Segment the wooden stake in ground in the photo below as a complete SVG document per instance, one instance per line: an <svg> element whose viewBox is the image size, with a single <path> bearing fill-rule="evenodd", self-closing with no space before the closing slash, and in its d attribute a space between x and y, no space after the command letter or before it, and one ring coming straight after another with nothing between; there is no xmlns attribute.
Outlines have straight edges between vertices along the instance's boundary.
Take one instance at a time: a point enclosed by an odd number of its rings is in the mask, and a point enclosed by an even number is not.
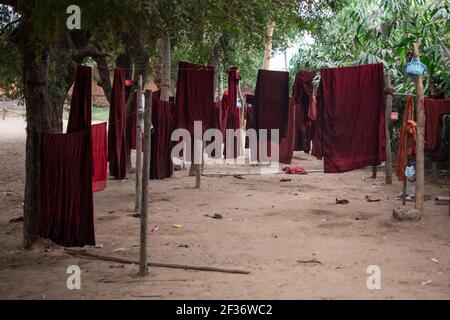
<svg viewBox="0 0 450 320"><path fill-rule="evenodd" d="M142 93L142 77L143 76L139 75L138 81L137 96L136 94L137 104L136 131L136 167L135 171L136 175L136 191L135 208L135 212L140 213L141 211L142 187L142 147L143 125L143 116Z"/></svg>
<svg viewBox="0 0 450 320"><path fill-rule="evenodd" d="M272 50L272 45L273 41L272 40L273 32L275 25L275 21L271 21L268 26L265 45L263 61L263 69L265 70L269 70L270 66L270 62Z"/></svg>
<svg viewBox="0 0 450 320"><path fill-rule="evenodd" d="M389 128L389 124L391 120L393 97L391 94L386 94L385 109L385 123L386 145L386 165L385 169L386 171L385 176L386 174L386 181L385 179L386 184L392 184L392 159L391 140ZM392 87L390 79L388 75L384 75L384 85L385 89L392 90Z"/></svg>
<svg viewBox="0 0 450 320"><path fill-rule="evenodd" d="M148 275L147 262L147 251L148 225L147 221L148 207L148 197L149 191L148 189L150 174L151 129L152 97L152 91L145 91L145 103L144 126L143 168L142 171L142 199L140 219L141 219L140 250L140 262L139 275L144 276Z"/></svg>
<svg viewBox="0 0 450 320"><path fill-rule="evenodd" d="M424 191L424 141L425 121L424 98L424 90L422 81L422 77L416 76L414 79L416 90L416 96L417 127L416 150L416 199L415 208L423 213ZM419 53L419 44L414 42L413 47L413 55L418 62L420 58Z"/></svg>

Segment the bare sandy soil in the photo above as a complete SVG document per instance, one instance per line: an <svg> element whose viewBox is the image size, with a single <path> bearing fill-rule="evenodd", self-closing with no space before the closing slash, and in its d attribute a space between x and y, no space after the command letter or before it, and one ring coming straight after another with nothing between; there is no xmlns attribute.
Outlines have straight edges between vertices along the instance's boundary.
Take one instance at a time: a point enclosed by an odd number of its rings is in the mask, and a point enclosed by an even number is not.
<svg viewBox="0 0 450 320"><path fill-rule="evenodd" d="M450 219L447 206L436 206L433 201L426 201L424 218L418 222L397 222L392 219L392 209L401 203L393 198L402 188L396 178L393 185L385 185L382 169L377 179L371 179L370 169L340 174L311 173L307 175L244 176L242 180L231 176L202 178L202 190L194 189L194 178L188 176L188 170L176 172L173 178L160 181L151 181L149 230L158 225L159 231L149 233L150 248L149 257L153 261L234 268L252 271L247 275L151 268L149 278L136 278L137 266L73 257L65 253L62 248L46 240L40 240L31 252L22 249L22 223L8 223L11 219L22 215L25 137L23 119L10 117L0 121L0 298L9 299L450 299ZM98 248L84 248L94 253L138 259L139 219L129 216L134 210L134 175L124 181L109 180L106 191L95 193L95 219ZM66 286L68 265L78 265L81 269L81 290L68 290ZM381 290L369 290L366 285L368 265L378 265L381 269ZM304 153L296 153L294 163L308 169L320 169L323 163ZM448 180L436 185L426 183L426 195L447 196L450 185ZM217 170L233 172L244 171L240 166L224 165L220 168L207 167L206 172ZM349 199L348 205L335 205L335 198ZM365 200L366 195L382 200L370 203ZM213 219L206 215L221 214L224 219ZM317 260L322 263L303 263L299 260ZM291 182L280 182L281 178L290 178ZM174 228L173 224L181 224L182 228Z"/></svg>

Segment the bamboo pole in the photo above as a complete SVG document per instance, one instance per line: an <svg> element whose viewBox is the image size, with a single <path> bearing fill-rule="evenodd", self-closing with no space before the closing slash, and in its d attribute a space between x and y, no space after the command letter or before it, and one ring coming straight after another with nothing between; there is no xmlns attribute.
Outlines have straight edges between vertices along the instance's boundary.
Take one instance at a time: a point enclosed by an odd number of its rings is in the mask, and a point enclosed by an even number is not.
<svg viewBox="0 0 450 320"><path fill-rule="evenodd" d="M203 266L196 266L179 264L156 262L147 262L147 266L161 267L179 269L202 271L217 272L237 274L248 274L251 272L247 271L234 269L228 269L215 267ZM88 258L92 258L104 261L116 262L121 263L132 264L136 264L139 262L132 260L128 259L119 257L114 257L95 254L87 252L83 250L76 250L68 248L64 248L64 251L71 255Z"/></svg>
<svg viewBox="0 0 450 320"><path fill-rule="evenodd" d="M437 163L433 158L432 163L432 182L434 183L438 183L438 176L437 167Z"/></svg>
<svg viewBox="0 0 450 320"><path fill-rule="evenodd" d="M417 98L416 96L417 127L416 150L416 199L415 208L423 213L424 191L424 139L425 121L424 98L424 90L422 81L422 77L416 76L414 79L416 90ZM413 47L413 54L418 62L420 58L419 53L419 44L414 42Z"/></svg>
<svg viewBox="0 0 450 320"><path fill-rule="evenodd" d="M136 97L137 101L137 106L136 129L136 171L135 169L136 176L136 191L135 208L135 212L140 213L141 211L142 187L142 146L143 124L143 115L142 94L142 84L143 80L141 75L139 75L138 80L138 85Z"/></svg>
<svg viewBox="0 0 450 320"><path fill-rule="evenodd" d="M392 106L393 98L391 94L387 94L385 104L385 124L386 146L386 154L385 175L386 175L385 179L386 184L392 184L392 159L391 140L389 128L390 119L392 111ZM384 85L385 89L391 89L392 87L390 79L388 75L384 75Z"/></svg>
<svg viewBox="0 0 450 320"><path fill-rule="evenodd" d="M145 102L144 127L143 168L142 173L142 197L141 212L140 219L141 217L140 236L140 264L139 273L142 277L148 275L147 262L147 250L148 228L147 218L148 210L148 196L149 192L148 188L150 173L151 132L152 96L152 91L146 91L145 96L146 97Z"/></svg>

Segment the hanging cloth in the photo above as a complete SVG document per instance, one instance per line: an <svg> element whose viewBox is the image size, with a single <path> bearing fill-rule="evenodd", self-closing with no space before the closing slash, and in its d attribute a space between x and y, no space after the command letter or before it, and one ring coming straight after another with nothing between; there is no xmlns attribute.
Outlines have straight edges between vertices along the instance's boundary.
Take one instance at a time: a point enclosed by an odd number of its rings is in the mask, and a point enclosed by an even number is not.
<svg viewBox="0 0 450 320"><path fill-rule="evenodd" d="M408 96L407 99L403 114L402 125L400 131L400 139L397 152L397 158L396 175L400 181L404 181L405 177L405 144L407 143L408 150L407 151L408 160L412 158L415 154L416 146L416 124L414 121L414 99L412 96Z"/></svg>
<svg viewBox="0 0 450 320"><path fill-rule="evenodd" d="M41 149L39 201L39 233L41 237L49 239L60 245L67 246L74 246L95 245L93 210L92 175L93 162L91 140L91 68L78 65L76 74L68 126L67 134L41 134Z"/></svg>
<svg viewBox="0 0 450 320"><path fill-rule="evenodd" d="M116 68L114 74L109 118L108 131L108 151L109 169L110 175L118 179L124 179L126 176L126 130L125 89L124 85L125 77L125 70L122 68Z"/></svg>

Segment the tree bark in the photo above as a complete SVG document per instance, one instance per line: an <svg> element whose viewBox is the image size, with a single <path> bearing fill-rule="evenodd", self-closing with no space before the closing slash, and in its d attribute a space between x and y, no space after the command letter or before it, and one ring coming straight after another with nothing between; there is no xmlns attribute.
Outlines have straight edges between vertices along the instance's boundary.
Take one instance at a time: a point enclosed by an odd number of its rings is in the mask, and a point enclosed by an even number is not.
<svg viewBox="0 0 450 320"><path fill-rule="evenodd" d="M19 49L21 58L22 78L26 103L26 115L27 127L25 169L25 182L24 203L23 210L24 214L23 229L23 246L27 249L31 249L33 243L38 237L38 219L40 168L41 133L60 132L60 123L53 112L48 83L48 71L49 63L50 45L35 36L32 40L29 35L31 15L31 11L25 10L22 15L22 24L15 30L10 39Z"/></svg>
<svg viewBox="0 0 450 320"><path fill-rule="evenodd" d="M171 49L170 38L166 33L160 40L161 67L161 92L160 101L169 101L171 94Z"/></svg>
<svg viewBox="0 0 450 320"><path fill-rule="evenodd" d="M263 65L263 69L265 70L269 70L270 66L270 62L272 50L272 40L273 32L275 25L275 21L271 21L268 26L266 40L264 52Z"/></svg>

